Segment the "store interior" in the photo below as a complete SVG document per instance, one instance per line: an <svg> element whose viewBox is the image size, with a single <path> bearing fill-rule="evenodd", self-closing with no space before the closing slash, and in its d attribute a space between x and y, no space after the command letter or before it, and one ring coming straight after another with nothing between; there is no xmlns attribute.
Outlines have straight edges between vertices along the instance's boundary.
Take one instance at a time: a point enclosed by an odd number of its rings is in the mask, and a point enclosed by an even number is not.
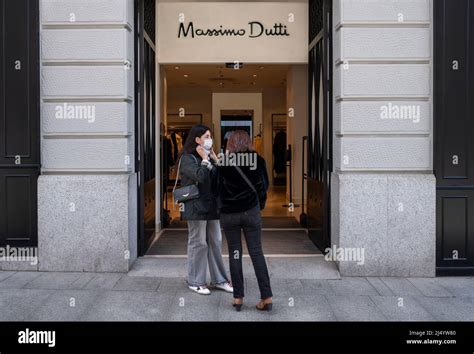
<svg viewBox="0 0 474 354"><path fill-rule="evenodd" d="M223 65L166 65L164 69L166 78L166 120L163 125L163 136L164 146L171 146L171 149L163 149L163 176L167 181L167 192L162 200L168 208L172 227L174 221L179 220L179 210L173 205L171 191L175 181L177 169L177 158L190 128L195 124L204 124L211 128L215 141L214 150L218 153L224 150L228 134L233 130L240 129L247 131L253 140L255 150L266 159L267 171L270 180L269 203L264 212L264 216L282 216L295 217L283 205L288 204L286 180L288 170L285 158L287 137L286 110L286 85L288 65L243 65L237 69ZM233 93L231 106L237 109L220 109L216 120L212 102L216 99L215 93ZM252 110L251 94L258 94L257 99L261 100L261 109Z"/></svg>
<svg viewBox="0 0 474 354"><path fill-rule="evenodd" d="M270 183L266 207L262 212L264 230L273 231L272 240L302 237L302 241L293 243L296 249L290 250L285 244L285 251L297 254L308 252L314 253L315 249L304 233L299 221L304 201L301 197L303 180L302 169L302 140L306 133L306 99L301 95L306 89L307 65L267 64L245 64L237 66L230 64L181 64L161 66L161 104L162 108L159 140L160 154L161 203L150 202L150 211L144 213L152 219L154 208L161 204L162 208L155 214L160 215L160 229L147 254L174 254L175 250L183 248L186 243L182 232L187 228L186 221L181 220L179 208L173 201L172 192L177 176L178 158L191 127L196 124L203 124L210 127L215 142L214 149L217 153L225 151L226 138L230 132L236 129L246 130L253 139L254 149L265 159ZM291 231L302 232L299 236L291 236ZM284 250L274 249L279 254ZM302 114L288 114L295 111Z"/></svg>

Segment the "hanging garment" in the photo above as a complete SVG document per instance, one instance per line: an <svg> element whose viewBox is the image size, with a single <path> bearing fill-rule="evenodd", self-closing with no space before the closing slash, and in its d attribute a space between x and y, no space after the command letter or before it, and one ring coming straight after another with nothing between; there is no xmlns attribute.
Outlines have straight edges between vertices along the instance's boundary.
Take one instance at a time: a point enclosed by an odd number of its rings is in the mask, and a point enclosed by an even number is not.
<svg viewBox="0 0 474 354"><path fill-rule="evenodd" d="M259 154L257 155L263 156L263 140L261 136L262 135L257 135L254 139L254 145L255 151Z"/></svg>
<svg viewBox="0 0 474 354"><path fill-rule="evenodd" d="M286 169L286 161L285 157L286 153L286 132L280 130L275 136L273 144L273 156L274 160L273 169L276 173L285 173Z"/></svg>
<svg viewBox="0 0 474 354"><path fill-rule="evenodd" d="M180 134L182 133L179 133L175 135L178 152L178 156L180 154L183 148L183 140L181 135Z"/></svg>
<svg viewBox="0 0 474 354"><path fill-rule="evenodd" d="M169 141L170 145L169 148L169 152L171 156L172 164L170 161L170 166L173 166L174 164L174 146L172 142L171 134L169 131L166 135L166 137Z"/></svg>
<svg viewBox="0 0 474 354"><path fill-rule="evenodd" d="M172 153L171 142L169 138L165 136L163 136L163 147L162 151L163 165L163 169L165 170L169 169L169 167L174 165L174 159L173 161Z"/></svg>
<svg viewBox="0 0 474 354"><path fill-rule="evenodd" d="M172 151L171 145L172 147L171 141L168 137L164 136L163 135L162 145L163 143L162 150L162 164L163 168L162 175L162 191L166 191L170 173L171 167L172 166L174 165L174 161L172 157Z"/></svg>
<svg viewBox="0 0 474 354"><path fill-rule="evenodd" d="M189 132L189 130L185 131L184 131L181 133L183 145L183 147L185 143Z"/></svg>
<svg viewBox="0 0 474 354"><path fill-rule="evenodd" d="M174 132L172 132L171 135L171 140L173 148L173 157L174 161L177 161L179 152L178 144L177 139L177 134Z"/></svg>

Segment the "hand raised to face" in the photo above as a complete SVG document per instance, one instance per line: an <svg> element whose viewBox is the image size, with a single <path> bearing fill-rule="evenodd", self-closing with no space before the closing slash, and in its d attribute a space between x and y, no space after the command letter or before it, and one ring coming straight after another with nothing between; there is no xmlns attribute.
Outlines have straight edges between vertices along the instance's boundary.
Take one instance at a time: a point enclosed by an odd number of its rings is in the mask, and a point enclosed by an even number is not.
<svg viewBox="0 0 474 354"><path fill-rule="evenodd" d="M197 153L198 153L203 160L208 158L208 156L206 150L201 146L199 144L196 148Z"/></svg>

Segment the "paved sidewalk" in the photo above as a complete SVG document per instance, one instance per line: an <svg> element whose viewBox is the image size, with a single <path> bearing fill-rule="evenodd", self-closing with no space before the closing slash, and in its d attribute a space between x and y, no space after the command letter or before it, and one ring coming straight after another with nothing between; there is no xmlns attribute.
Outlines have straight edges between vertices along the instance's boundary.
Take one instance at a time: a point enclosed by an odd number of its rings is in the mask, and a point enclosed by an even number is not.
<svg viewBox="0 0 474 354"><path fill-rule="evenodd" d="M272 279L274 294L274 311L270 313L260 313L254 307L258 297L258 287L253 277L246 277L247 293L246 302L241 313L235 312L231 305L233 295L214 290L210 296L197 295L188 290L183 277L173 278L133 276L129 274L58 273L14 272L2 271L0 275L0 321L195 321L399 321L474 321L474 278L470 277L428 279L424 278L365 278L319 279Z"/></svg>

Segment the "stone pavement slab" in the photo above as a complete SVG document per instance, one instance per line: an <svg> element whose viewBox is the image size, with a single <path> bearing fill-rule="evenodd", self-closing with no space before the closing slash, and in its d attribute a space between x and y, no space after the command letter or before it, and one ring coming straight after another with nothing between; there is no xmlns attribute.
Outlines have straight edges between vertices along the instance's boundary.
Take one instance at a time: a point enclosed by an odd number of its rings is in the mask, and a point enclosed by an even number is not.
<svg viewBox="0 0 474 354"><path fill-rule="evenodd" d="M381 312L369 296L362 296L364 295L355 296L347 295L343 296L338 295L327 297L330 305L338 321L386 321L387 317Z"/></svg>
<svg viewBox="0 0 474 354"><path fill-rule="evenodd" d="M424 295L430 297L453 297L454 295L447 289L437 282L435 278L408 278L407 280L411 283Z"/></svg>
<svg viewBox="0 0 474 354"><path fill-rule="evenodd" d="M258 301L257 299L245 299L241 312L236 312L234 308L231 306L232 300L226 301L225 297L221 295L221 302L219 312L218 320L223 321L336 321L336 318L330 306L326 297L322 295L312 296L297 296L294 298L288 298L280 296L274 297L274 301L273 311L269 313L256 311L255 306Z"/></svg>
<svg viewBox="0 0 474 354"><path fill-rule="evenodd" d="M356 277L351 278L346 278L338 280L329 280L328 282L333 289L336 295L380 295L377 291L366 278Z"/></svg>
<svg viewBox="0 0 474 354"><path fill-rule="evenodd" d="M321 295L326 295L330 296L332 295L336 295L336 294L333 288L329 285L330 280L320 279L304 279L300 281L304 289L304 293L308 294Z"/></svg>
<svg viewBox="0 0 474 354"><path fill-rule="evenodd" d="M108 290L114 288L114 287L124 275L120 273L97 273L82 289L95 290Z"/></svg>
<svg viewBox="0 0 474 354"><path fill-rule="evenodd" d="M84 288L89 282L96 277L96 274L94 273L81 273L77 279L67 288L72 289L74 289L79 290Z"/></svg>
<svg viewBox="0 0 474 354"><path fill-rule="evenodd" d="M29 282L23 288L40 289L46 289L57 290L68 289L74 282L78 280L82 273L68 273L53 272L49 273L39 273L40 275Z"/></svg>
<svg viewBox="0 0 474 354"><path fill-rule="evenodd" d="M298 295L293 297L288 297L276 296L274 299L274 310L277 315L275 319L279 321L336 321L337 319L328 301L327 296L321 295L306 295L300 296Z"/></svg>
<svg viewBox="0 0 474 354"><path fill-rule="evenodd" d="M433 279L435 282L441 285L451 293L455 296L460 297L474 297L474 277L441 277Z"/></svg>
<svg viewBox="0 0 474 354"><path fill-rule="evenodd" d="M367 277L367 281L374 287L381 296L390 296L395 295L391 289L378 277Z"/></svg>
<svg viewBox="0 0 474 354"><path fill-rule="evenodd" d="M186 288L187 290L187 283L185 278L158 278L160 279L160 283L156 291L161 293L164 294L169 294L174 295L180 289Z"/></svg>
<svg viewBox="0 0 474 354"><path fill-rule="evenodd" d="M0 282L11 276L17 272L11 271L3 271L1 272L0 273Z"/></svg>
<svg viewBox="0 0 474 354"><path fill-rule="evenodd" d="M43 273L35 272L31 272L28 271L24 272L16 272L8 277L2 281L0 281L0 289L20 289L24 287L29 283L36 278L40 277Z"/></svg>
<svg viewBox="0 0 474 354"><path fill-rule="evenodd" d="M326 261L322 255L315 255L317 256L305 257L297 257L283 258L277 257L268 258L267 260L269 264L270 272L273 278L292 279L341 279L339 272L335 263Z"/></svg>
<svg viewBox="0 0 474 354"><path fill-rule="evenodd" d="M113 291L107 290L102 292L79 319L82 321L163 321L167 319L168 313L171 308L172 299L166 296L162 296L157 292L141 292L141 293L126 291Z"/></svg>
<svg viewBox="0 0 474 354"><path fill-rule="evenodd" d="M160 285L160 279L153 277L132 277L124 276L117 282L113 288L113 290L132 291L156 291Z"/></svg>
<svg viewBox="0 0 474 354"><path fill-rule="evenodd" d="M36 309L34 312L29 314L26 320L33 321L79 321L84 315L100 298L104 294L100 291L82 290L64 290L56 291L41 304Z"/></svg>
<svg viewBox="0 0 474 354"><path fill-rule="evenodd" d="M395 296L418 296L423 295L421 291L416 287L406 278L397 278L384 277L380 278L387 287L392 291Z"/></svg>
<svg viewBox="0 0 474 354"><path fill-rule="evenodd" d="M304 279L288 277L272 277L271 281L274 294L274 309L271 313L259 312L254 308L260 297L258 285L252 267L246 274L244 307L238 314L232 306L233 295L212 288L209 296L198 295L188 289L185 277L152 277L149 272L152 268L148 266L131 274L111 273L94 273L0 272L0 321L204 321L444 321L474 321L474 278L469 277L429 278L371 278L359 277L336 279Z"/></svg>
<svg viewBox="0 0 474 354"><path fill-rule="evenodd" d="M384 315L389 321L436 321L435 317L432 315L411 296L370 296L370 297Z"/></svg>
<svg viewBox="0 0 474 354"><path fill-rule="evenodd" d="M175 278L183 278L187 276L187 267L186 258L165 258L143 257L136 260L128 274L129 276L146 277Z"/></svg>
<svg viewBox="0 0 474 354"><path fill-rule="evenodd" d="M474 298L470 297L447 297L443 298L429 297L420 297L415 297L415 299L422 306L438 321L474 321Z"/></svg>
<svg viewBox="0 0 474 354"><path fill-rule="evenodd" d="M53 294L52 290L21 289L20 289L0 289L0 321L25 321Z"/></svg>
<svg viewBox="0 0 474 354"><path fill-rule="evenodd" d="M217 321L218 319L219 306L221 301L221 296L226 296L229 303L232 303L232 294L223 293L219 291L215 291L210 295L204 296L193 292L185 288L180 288L171 299L169 306L169 311L165 319L171 321Z"/></svg>

